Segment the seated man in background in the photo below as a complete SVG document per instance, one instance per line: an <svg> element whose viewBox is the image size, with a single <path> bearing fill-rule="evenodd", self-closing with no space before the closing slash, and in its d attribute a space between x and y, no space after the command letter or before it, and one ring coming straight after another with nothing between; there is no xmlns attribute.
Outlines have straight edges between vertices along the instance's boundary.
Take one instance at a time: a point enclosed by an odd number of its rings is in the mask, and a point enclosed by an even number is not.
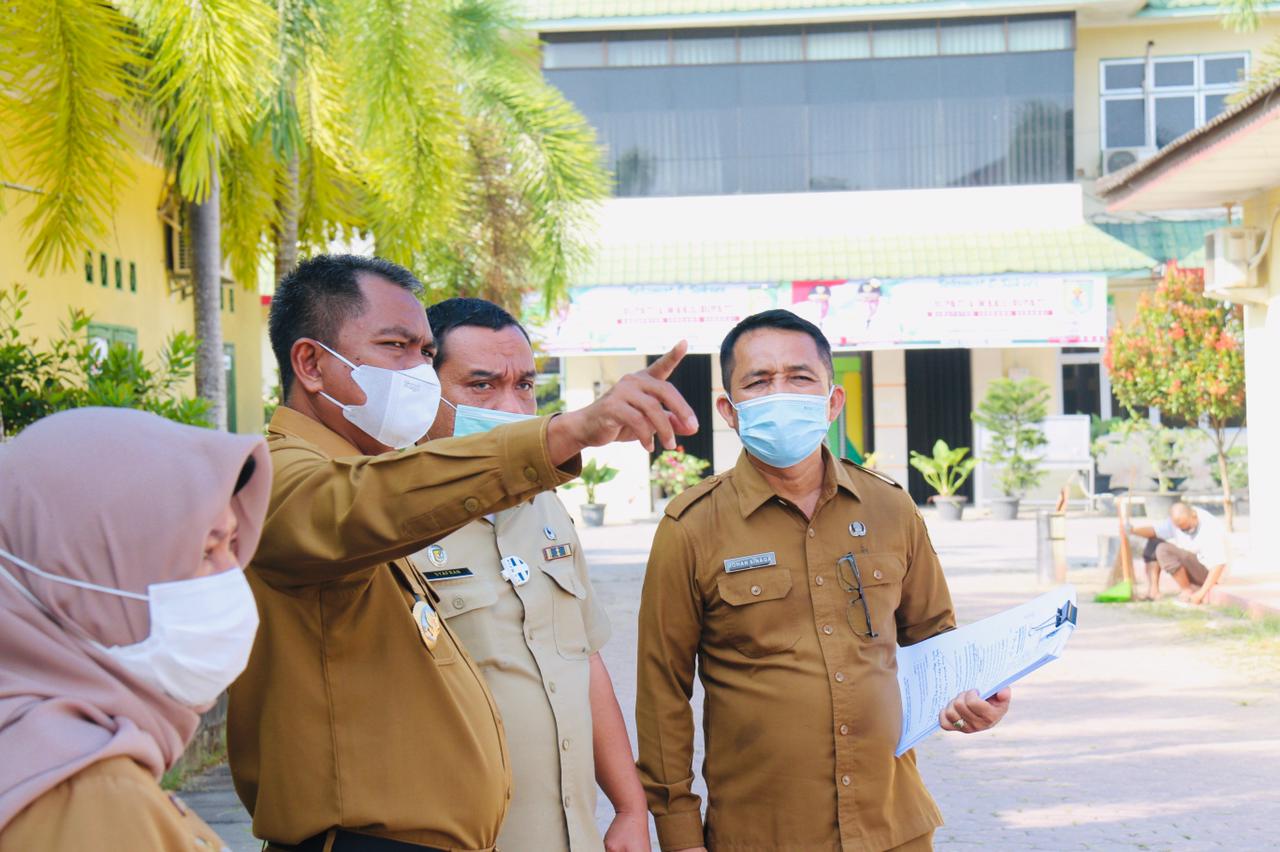
<svg viewBox="0 0 1280 852"><path fill-rule="evenodd" d="M498 840L499 847L510 852L582 852L603 847L595 821L597 780L611 801L617 815L603 840L607 850L649 850L647 807L618 701L599 650L609 638L610 626L591 585L582 548L568 512L553 492L543 492L516 506L475 521L414 555L414 563L442 596L441 612L480 668L501 711L507 735L514 781L512 803ZM454 297L426 311L436 344L435 366L441 382L443 404L428 435L432 439L475 434L506 423L532 419L537 409L535 360L527 334L509 312L486 300Z"/></svg>
<svg viewBox="0 0 1280 852"><path fill-rule="evenodd" d="M1151 526L1129 526L1129 532L1148 539L1143 555L1148 577L1148 591L1145 600L1159 599L1159 580L1162 571L1171 574L1181 589L1178 599L1198 605L1205 601L1210 591L1221 579L1227 564L1227 545L1225 528L1218 518L1204 509L1198 510L1180 501L1170 508L1169 517Z"/></svg>

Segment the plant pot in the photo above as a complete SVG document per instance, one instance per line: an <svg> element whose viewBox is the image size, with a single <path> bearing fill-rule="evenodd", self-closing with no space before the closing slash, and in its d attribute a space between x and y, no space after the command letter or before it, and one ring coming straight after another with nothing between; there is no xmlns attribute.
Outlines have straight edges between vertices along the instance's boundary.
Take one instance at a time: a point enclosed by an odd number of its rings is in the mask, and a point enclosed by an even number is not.
<svg viewBox="0 0 1280 852"><path fill-rule="evenodd" d="M1166 491L1168 492L1150 492L1143 495L1146 512L1146 517L1156 522L1166 519L1172 506L1182 498L1178 492Z"/></svg>
<svg viewBox="0 0 1280 852"><path fill-rule="evenodd" d="M935 495L932 500L936 508L938 520L955 521L961 520L964 506L968 498L961 496L949 496Z"/></svg>
<svg viewBox="0 0 1280 852"><path fill-rule="evenodd" d="M996 520L1015 520L1017 517L1020 499L1019 497L1015 497L1000 496L991 498L989 501L991 508L992 518Z"/></svg>
<svg viewBox="0 0 1280 852"><path fill-rule="evenodd" d="M1095 477L1094 490L1095 494L1111 493L1111 484L1112 474L1095 473Z"/></svg>
<svg viewBox="0 0 1280 852"><path fill-rule="evenodd" d="M581 514L585 525L596 527L602 526L604 517L605 504L589 503L585 503L581 505Z"/></svg>

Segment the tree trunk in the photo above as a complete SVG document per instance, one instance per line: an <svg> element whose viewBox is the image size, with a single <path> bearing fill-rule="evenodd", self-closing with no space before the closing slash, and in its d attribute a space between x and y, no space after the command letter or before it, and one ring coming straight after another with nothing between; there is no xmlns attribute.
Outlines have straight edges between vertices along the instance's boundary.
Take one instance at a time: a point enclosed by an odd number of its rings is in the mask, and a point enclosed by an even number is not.
<svg viewBox="0 0 1280 852"><path fill-rule="evenodd" d="M299 194L299 181L300 167L298 154L295 152L288 161L286 182L281 196L277 198L277 206L281 223L276 231L275 262L275 280L277 284L296 267L298 260L298 236L300 207Z"/></svg>
<svg viewBox="0 0 1280 852"><path fill-rule="evenodd" d="M1225 440L1224 427L1216 424L1213 431L1213 436L1217 452L1218 469L1223 489L1223 500L1225 524L1228 531L1234 531L1234 510L1231 486L1229 478Z"/></svg>
<svg viewBox="0 0 1280 852"><path fill-rule="evenodd" d="M198 347L195 369L196 391L200 397L209 401L212 424L219 430L227 429L227 413L223 343L221 324L221 276L222 260L220 240L220 185L216 164L212 171L209 195L202 203L189 203L188 208L192 245L195 324Z"/></svg>

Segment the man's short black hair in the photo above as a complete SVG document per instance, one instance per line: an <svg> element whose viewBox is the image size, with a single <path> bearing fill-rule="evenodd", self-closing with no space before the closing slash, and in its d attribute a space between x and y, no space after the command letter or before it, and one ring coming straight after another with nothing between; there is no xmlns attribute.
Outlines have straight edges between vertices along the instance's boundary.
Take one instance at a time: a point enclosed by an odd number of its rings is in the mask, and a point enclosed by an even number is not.
<svg viewBox="0 0 1280 852"><path fill-rule="evenodd" d="M440 302L427 309L427 316L436 344L435 364L438 369L446 360L446 340L450 332L456 328L469 326L485 328L497 331L513 326L519 329L526 339L530 339L528 333L512 314L493 302L477 298L454 297Z"/></svg>
<svg viewBox="0 0 1280 852"><path fill-rule="evenodd" d="M738 340L746 333L760 329L775 329L806 334L812 339L827 370L829 379L834 381L834 368L831 346L819 328L791 311L784 309L773 309L752 315L742 320L731 330L722 343L719 356L722 375L722 383L725 389L729 390L734 363L734 348Z"/></svg>
<svg viewBox="0 0 1280 852"><path fill-rule="evenodd" d="M422 292L422 284L409 270L387 260L345 254L341 255L318 255L302 262L278 284L272 300L269 315L269 334L272 348L280 369L282 400L287 399L294 380L290 354L293 344L301 338L311 338L335 347L338 332L345 321L363 312L366 303L358 284L360 275L374 276L395 284L416 295Z"/></svg>

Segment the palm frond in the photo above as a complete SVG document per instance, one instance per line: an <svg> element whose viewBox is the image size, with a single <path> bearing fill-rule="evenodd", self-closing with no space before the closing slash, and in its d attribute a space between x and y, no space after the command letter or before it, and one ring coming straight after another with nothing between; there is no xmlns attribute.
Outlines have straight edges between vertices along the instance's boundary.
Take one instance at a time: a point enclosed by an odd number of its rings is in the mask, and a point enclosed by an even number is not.
<svg viewBox="0 0 1280 852"><path fill-rule="evenodd" d="M1223 14L1223 25L1237 32L1253 32L1258 28L1260 12L1267 0L1222 0L1221 7Z"/></svg>
<svg viewBox="0 0 1280 852"><path fill-rule="evenodd" d="M261 258L269 248L271 237L279 223L279 213L276 201L278 185L283 178L284 165L276 155L269 137L263 134L237 144L225 146L221 158L221 173L222 249L230 264L232 275L244 287L256 290Z"/></svg>
<svg viewBox="0 0 1280 852"><path fill-rule="evenodd" d="M589 257L591 245L586 233L597 202L608 194L608 177L593 129L568 101L534 71L525 73L521 64L494 64L472 68L470 93L503 138L503 147L508 150L518 189L530 208L538 212L530 219L531 273L537 276L545 307L563 298L571 274Z"/></svg>
<svg viewBox="0 0 1280 852"><path fill-rule="evenodd" d="M1280 79L1280 38L1271 42L1260 55L1255 54L1242 90L1227 98L1230 103L1235 104L1266 89L1273 87Z"/></svg>
<svg viewBox="0 0 1280 852"><path fill-rule="evenodd" d="M295 97L303 143L300 160L299 198L300 204L299 243L310 248L323 248L332 237L366 226L360 214L365 202L360 195L350 143L353 133L343 99L341 73L331 56L316 52L300 67Z"/></svg>
<svg viewBox="0 0 1280 852"><path fill-rule="evenodd" d="M106 230L117 190L129 173L124 153L130 149L130 115L124 105L132 101L138 90L131 70L139 60L139 45L127 21L114 8L97 0L49 0L8 5L0 16L0 40L7 58L0 73L0 110L5 124L14 130L13 170L41 190L30 213L24 218L24 228L32 237L27 258L32 269L69 268L81 255L86 244Z"/></svg>
<svg viewBox="0 0 1280 852"><path fill-rule="evenodd" d="M178 187L184 198L203 202L209 191L211 170L218 162L219 143L234 144L247 135L273 81L272 58L275 54L277 17L274 5L257 0L120 0L119 6L136 21L145 40L150 62L147 75L150 100L159 106L159 130L177 159Z"/></svg>
<svg viewBox="0 0 1280 852"><path fill-rule="evenodd" d="M346 103L355 130L354 145L358 170L367 188L369 204L365 213L381 255L407 263L415 250L424 245L431 234L445 230L454 214L464 156L459 130L461 115L455 77L451 68L443 10L437 0L340 0L338 55L346 86Z"/></svg>

